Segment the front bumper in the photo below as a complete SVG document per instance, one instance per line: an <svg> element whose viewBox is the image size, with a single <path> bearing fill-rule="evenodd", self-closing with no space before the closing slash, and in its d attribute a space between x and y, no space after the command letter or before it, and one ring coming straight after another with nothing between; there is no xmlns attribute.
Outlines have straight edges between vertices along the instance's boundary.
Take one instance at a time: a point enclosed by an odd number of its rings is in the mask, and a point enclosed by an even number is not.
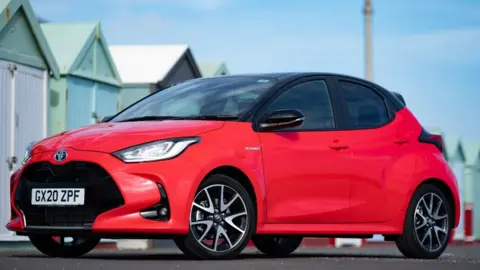
<svg viewBox="0 0 480 270"><path fill-rule="evenodd" d="M7 229L22 234L45 232L87 232L108 235L156 235L187 234L191 202L197 187L203 177L203 171L185 157L179 157L165 161L127 164L107 153L88 151L79 151L74 149L66 148L68 155L66 162L60 163L53 160L54 152L45 152L36 154L20 169L11 176L11 219L7 225ZM31 187L62 188L72 188L79 187L84 184L86 192L85 206L63 207L43 207L30 205L30 191ZM106 173L100 176L99 172L93 173L97 177L85 176L85 180L79 179L59 179L57 170L69 165L75 164L95 166ZM39 167L42 163L45 169L52 165L49 173L57 177L42 182L41 170L30 172L30 168ZM167 216L155 215L155 211L167 208ZM96 211L91 211L85 214L87 203L90 208L94 207ZM96 194L89 197L88 192Z"/></svg>

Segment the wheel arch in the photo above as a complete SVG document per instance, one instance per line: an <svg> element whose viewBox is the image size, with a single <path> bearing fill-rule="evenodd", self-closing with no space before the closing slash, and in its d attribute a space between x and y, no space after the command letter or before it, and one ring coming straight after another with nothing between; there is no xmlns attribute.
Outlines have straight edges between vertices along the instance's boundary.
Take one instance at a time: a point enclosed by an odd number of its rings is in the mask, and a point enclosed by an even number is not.
<svg viewBox="0 0 480 270"><path fill-rule="evenodd" d="M252 200L254 204L256 211L255 211L257 223L257 227L264 222L264 206L262 193L256 185L256 183L248 176L246 172L235 166L229 165L222 165L211 169L203 178L200 183L202 183L209 177L216 174L220 174L228 176L236 180L246 189Z"/></svg>
<svg viewBox="0 0 480 270"><path fill-rule="evenodd" d="M449 238L444 239L445 243L444 245L439 247L435 250L427 250L422 246L423 242L415 232L416 228L415 223L415 216L411 214L416 212L415 208L410 208L405 212L411 215L405 215L403 233L397 236L386 236L386 240L394 240L401 253L408 258L433 259L438 258L445 250L449 242ZM413 198L416 192L421 189L428 192L433 187L440 190L444 195L449 203L454 205L450 208L454 215L458 215L458 209L456 196L455 192L449 184L448 182L443 179L435 177L423 178L418 185L413 189L409 198L408 203L410 206ZM450 220L451 229L455 228L458 222L458 216L453 216L456 218ZM425 189L427 185L431 188L429 189Z"/></svg>
<svg viewBox="0 0 480 270"><path fill-rule="evenodd" d="M415 170L412 181L412 185L408 193L407 207L415 191L421 186L427 184L431 184L439 188L445 195L451 203L453 213L452 225L452 229L458 226L460 218L460 196L457 184L457 180L455 175L446 161L441 154L435 154L431 152L422 151L417 153L415 168Z"/></svg>
<svg viewBox="0 0 480 270"><path fill-rule="evenodd" d="M418 190L421 186L429 184L434 186L440 189L447 199L449 204L451 205L452 215L455 218L450 220L452 228L455 228L458 224L458 220L457 216L461 213L458 212L459 205L458 207L455 199L454 194L451 189L446 183L446 182L440 179L436 178L428 178L421 182L414 191Z"/></svg>

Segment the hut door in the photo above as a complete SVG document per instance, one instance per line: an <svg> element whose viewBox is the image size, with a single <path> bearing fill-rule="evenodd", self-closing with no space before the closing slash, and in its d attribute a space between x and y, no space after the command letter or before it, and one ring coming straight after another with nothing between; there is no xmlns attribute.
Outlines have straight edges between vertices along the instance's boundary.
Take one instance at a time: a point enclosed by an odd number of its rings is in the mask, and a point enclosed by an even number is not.
<svg viewBox="0 0 480 270"><path fill-rule="evenodd" d="M464 210L464 188L463 181L464 167L461 161L455 160L454 162L450 164L451 167L457 179L457 183L459 191L460 203L460 219L458 227L455 229L454 234L454 239L459 240L460 238L460 240L464 239L465 235L464 234L464 217L465 219Z"/></svg>
<svg viewBox="0 0 480 270"><path fill-rule="evenodd" d="M118 97L119 89L116 87L104 84L97 83L95 87L95 112L98 116L100 120L107 116L111 116L115 115L118 111Z"/></svg>
<svg viewBox="0 0 480 270"><path fill-rule="evenodd" d="M47 98L46 89L47 85L46 80L47 80L46 71L17 64L17 69L14 76L15 113L13 118L14 122L14 153L18 161L16 165L20 166L27 145L33 141L38 141L46 137L47 133L47 114L46 116Z"/></svg>
<svg viewBox="0 0 480 270"><path fill-rule="evenodd" d="M0 152L1 156L0 171L0 224L6 224L10 217L10 183L9 178L12 172L16 170L21 163L26 147L30 142L40 140L46 136L46 85L47 76L45 71L38 69L4 61L0 61ZM5 229L3 225L0 229L0 236L12 234Z"/></svg>
<svg viewBox="0 0 480 270"><path fill-rule="evenodd" d="M14 166L13 159L14 154L13 151L13 137L12 135L13 131L12 127L13 113L12 94L13 90L12 88L13 84L13 75L9 68L9 63L0 60L0 224L3 224L0 228L0 236L11 235L7 229L3 225L7 223L10 217L10 192L9 178Z"/></svg>
<svg viewBox="0 0 480 270"><path fill-rule="evenodd" d="M67 78L67 125L66 123L67 130L75 129L87 126L95 123L93 116L94 111L93 106L94 98L93 100L94 82L78 77L71 76Z"/></svg>

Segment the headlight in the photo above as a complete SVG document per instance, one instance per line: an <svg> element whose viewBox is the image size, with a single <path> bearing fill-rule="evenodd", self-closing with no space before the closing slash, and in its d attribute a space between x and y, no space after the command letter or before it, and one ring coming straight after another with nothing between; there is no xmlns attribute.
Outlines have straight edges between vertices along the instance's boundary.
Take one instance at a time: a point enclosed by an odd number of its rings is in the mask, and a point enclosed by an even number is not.
<svg viewBox="0 0 480 270"><path fill-rule="evenodd" d="M176 157L184 151L191 144L197 143L201 140L196 137L185 138L171 139L156 141L131 147L115 152L112 154L127 163L141 162L156 161L168 159Z"/></svg>
<svg viewBox="0 0 480 270"><path fill-rule="evenodd" d="M23 166L30 158L31 156L31 150L35 144L36 142L37 141L32 141L34 142L31 142L27 145L24 155L22 163Z"/></svg>

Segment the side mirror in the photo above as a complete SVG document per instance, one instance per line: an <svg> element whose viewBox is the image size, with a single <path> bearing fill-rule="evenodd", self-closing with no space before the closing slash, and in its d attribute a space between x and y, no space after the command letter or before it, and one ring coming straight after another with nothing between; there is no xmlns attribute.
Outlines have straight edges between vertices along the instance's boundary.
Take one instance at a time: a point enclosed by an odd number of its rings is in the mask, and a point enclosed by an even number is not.
<svg viewBox="0 0 480 270"><path fill-rule="evenodd" d="M113 118L113 116L107 116L103 118L101 122L102 123L103 123L107 122Z"/></svg>
<svg viewBox="0 0 480 270"><path fill-rule="evenodd" d="M304 121L304 115L298 110L283 109L285 110L277 110L273 112L261 121L259 124L260 129L265 131L269 131L277 129L286 128L296 127L301 125Z"/></svg>

